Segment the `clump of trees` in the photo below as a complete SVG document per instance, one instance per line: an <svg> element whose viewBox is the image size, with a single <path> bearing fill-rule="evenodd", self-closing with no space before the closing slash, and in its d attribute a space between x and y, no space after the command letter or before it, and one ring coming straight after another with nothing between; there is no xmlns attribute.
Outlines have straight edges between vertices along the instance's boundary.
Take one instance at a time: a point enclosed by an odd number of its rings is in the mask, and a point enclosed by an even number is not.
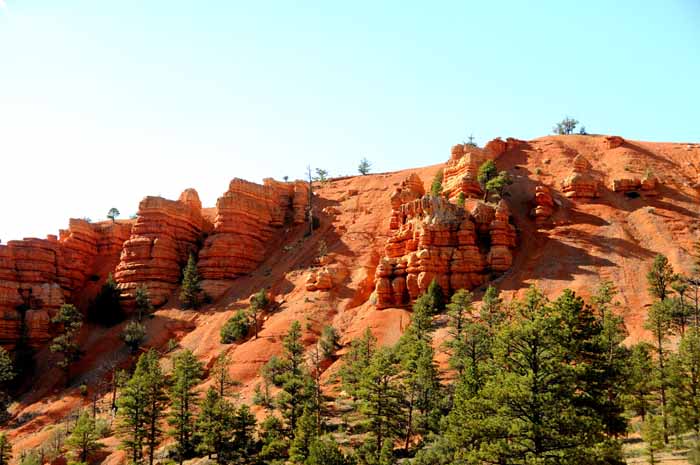
<svg viewBox="0 0 700 465"><path fill-rule="evenodd" d="M553 129L553 132L558 135L567 135L572 134L579 122L573 118L567 116L556 124ZM582 128L584 132L585 134L585 128Z"/></svg>
<svg viewBox="0 0 700 465"><path fill-rule="evenodd" d="M504 197L505 189L514 182L507 171L498 171L495 162L489 159L482 163L478 170L477 179L484 193L484 201L488 201L489 194L494 193L500 198Z"/></svg>
<svg viewBox="0 0 700 465"><path fill-rule="evenodd" d="M270 302L267 293L266 289L261 289L251 297L249 307L245 310L238 310L226 323L222 328L220 332L221 342L228 344L236 342L246 338L252 326L255 338L258 339L260 314L268 308Z"/></svg>

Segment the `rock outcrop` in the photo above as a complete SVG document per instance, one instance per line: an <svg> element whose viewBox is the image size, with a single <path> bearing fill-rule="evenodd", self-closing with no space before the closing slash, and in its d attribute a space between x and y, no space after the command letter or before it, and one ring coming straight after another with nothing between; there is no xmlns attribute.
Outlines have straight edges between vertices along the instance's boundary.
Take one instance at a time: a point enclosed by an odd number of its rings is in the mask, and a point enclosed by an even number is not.
<svg viewBox="0 0 700 465"><path fill-rule="evenodd" d="M573 168L572 173L563 180L562 185L562 190L565 196L572 198L594 198L599 197L599 181L595 179L591 173L591 167L590 163L586 158L579 154L573 159Z"/></svg>
<svg viewBox="0 0 700 465"><path fill-rule="evenodd" d="M203 279L202 287L210 297L217 298L231 285L231 281L254 270L264 259L273 235L284 225L290 223L297 224L304 223L308 198L308 185L302 181L287 183L265 178L263 186L240 179L232 179L227 192L217 200L215 222L213 232L206 240L199 256L198 270Z"/></svg>
<svg viewBox="0 0 700 465"><path fill-rule="evenodd" d="M123 297L128 303L133 299L137 287L142 284L147 288L153 305L158 306L166 302L172 292L179 284L182 269L186 263L190 253L195 253L202 235L204 222L201 213L201 203L195 189L188 189L183 192L178 200L170 200L159 197L146 197L139 204L138 216L130 237L124 244L120 260L114 276Z"/></svg>
<svg viewBox="0 0 700 465"><path fill-rule="evenodd" d="M436 279L445 292L449 293L462 288L473 288L485 282L490 272L507 270L512 264L512 249L515 245L515 229L510 223L510 213L505 202L501 201L496 207L480 201L468 200L463 208L456 205L441 197L427 196L401 204L397 216L398 224L385 247L385 256L377 267L375 275L375 291L377 308L399 307L408 305L426 289L432 280Z"/></svg>
<svg viewBox="0 0 700 465"><path fill-rule="evenodd" d="M531 212L531 216L535 218L536 222L540 224L544 223L552 216L554 208L554 201L549 187L542 185L535 186L535 196L534 201L536 206Z"/></svg>
<svg viewBox="0 0 700 465"><path fill-rule="evenodd" d="M5 245L0 245L0 344L6 347L15 347L23 332L29 346L38 348L51 337L50 317L65 302L76 302L88 281L105 278L96 274L96 265L103 261L116 262L122 244L130 235L131 223L89 223L84 220L70 219L68 229L60 231L60 236L50 235L45 239L30 238L22 240L10 241Z"/></svg>
<svg viewBox="0 0 700 465"><path fill-rule="evenodd" d="M460 144L452 147L451 152L451 156L445 166L443 173L443 193L450 199L456 199L462 192L465 198L480 198L484 195L477 178L478 174L478 168L489 156L480 149L466 144Z"/></svg>
<svg viewBox="0 0 700 465"><path fill-rule="evenodd" d="M640 192L647 196L653 196L659 194L656 190L659 183L658 179L652 173L647 173L644 177L622 178L613 179L611 183L611 191L618 192L624 193L629 192Z"/></svg>
<svg viewBox="0 0 700 465"><path fill-rule="evenodd" d="M613 149L622 146L625 142L625 141L622 137L618 136L606 136L604 140L605 146L609 149Z"/></svg>

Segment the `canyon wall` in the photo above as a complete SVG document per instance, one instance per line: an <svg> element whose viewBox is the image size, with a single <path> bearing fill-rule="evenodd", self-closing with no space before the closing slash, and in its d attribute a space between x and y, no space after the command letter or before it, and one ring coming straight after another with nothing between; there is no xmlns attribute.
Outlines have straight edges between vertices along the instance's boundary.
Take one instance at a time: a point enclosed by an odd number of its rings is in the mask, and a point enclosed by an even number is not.
<svg viewBox="0 0 700 465"><path fill-rule="evenodd" d="M0 345L13 348L22 336L23 325L27 343L33 347L39 347L50 338L51 330L50 318L63 303L76 301L88 282L106 277L95 274L101 261L116 262L122 244L129 236L132 224L123 222L90 223L79 219L70 219L68 229L60 231L59 238L52 234L45 239L32 238L10 241L5 245L0 245Z"/></svg>

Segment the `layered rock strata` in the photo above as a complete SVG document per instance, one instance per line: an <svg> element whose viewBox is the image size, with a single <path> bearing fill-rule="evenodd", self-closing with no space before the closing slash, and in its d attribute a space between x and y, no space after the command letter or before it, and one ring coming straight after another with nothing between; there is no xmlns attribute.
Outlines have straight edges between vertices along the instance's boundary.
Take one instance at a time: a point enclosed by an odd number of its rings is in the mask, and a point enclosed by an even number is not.
<svg viewBox="0 0 700 465"><path fill-rule="evenodd" d="M0 245L0 345L13 348L23 335L29 346L37 348L49 340L51 333L50 317L64 302L75 302L88 281L105 277L96 275L96 265L104 261L116 261L123 242L130 236L131 223L92 223L78 219L70 219L68 228L60 231L59 237L50 234L46 239L31 238L22 240L10 241L5 245Z"/></svg>
<svg viewBox="0 0 700 465"><path fill-rule="evenodd" d="M647 196L652 196L657 195L657 189L659 182L657 178L652 174L646 174L644 177L624 178L613 179L610 186L612 191L624 193L629 192L640 192Z"/></svg>
<svg viewBox="0 0 700 465"><path fill-rule="evenodd" d="M539 224L545 223L552 215L554 210L554 201L549 187L542 185L535 186L535 206L531 212L531 216L535 218L536 222Z"/></svg>
<svg viewBox="0 0 700 465"><path fill-rule="evenodd" d="M211 298L217 298L231 285L231 281L256 269L266 256L270 240L286 224L299 224L305 221L308 199L308 185L302 181L288 183L267 179L260 185L236 178L231 181L228 191L217 200L215 224L212 234L207 238L199 255L198 270L203 279L202 287Z"/></svg>
<svg viewBox="0 0 700 465"><path fill-rule="evenodd" d="M495 206L480 201L468 200L463 209L443 198L426 196L402 204L398 210L396 227L392 227L393 235L388 240L385 250L385 256L377 267L375 275L375 291L377 308L399 307L408 305L424 291L434 278L447 294L463 288L473 288L484 283L491 272L506 271L512 264L512 249L515 245L516 235L514 227L510 223L510 212L504 200Z"/></svg>
<svg viewBox="0 0 700 465"><path fill-rule="evenodd" d="M586 158L579 154L573 159L573 169L571 174L562 181L562 190L565 196L572 198L594 198L599 197L599 182L591 173L592 168L590 163Z"/></svg>
<svg viewBox="0 0 700 465"><path fill-rule="evenodd" d="M133 299L137 287L142 285L147 288L153 305L158 306L166 302L174 289L179 285L182 270L188 259L190 253L196 253L202 235L204 222L201 212L201 203L195 189L186 189L177 200L170 200L159 197L146 197L140 203L136 222L133 227L130 239L124 243L120 260L114 275L122 296L128 303Z"/></svg>

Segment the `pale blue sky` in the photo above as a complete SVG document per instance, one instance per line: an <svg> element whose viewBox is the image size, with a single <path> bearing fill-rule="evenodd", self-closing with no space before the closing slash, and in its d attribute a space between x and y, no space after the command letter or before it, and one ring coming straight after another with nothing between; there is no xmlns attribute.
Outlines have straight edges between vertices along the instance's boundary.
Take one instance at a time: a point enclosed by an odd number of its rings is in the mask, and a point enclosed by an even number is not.
<svg viewBox="0 0 700 465"><path fill-rule="evenodd" d="M450 146L473 134L481 145L495 136L533 138L549 133L554 122L568 114L582 121L590 132L615 133L628 138L661 141L700 141L700 4L697 0L422 2L270 2L142 0L0 0L0 240L47 234L65 226L69 216L103 218L109 208L116 205L125 216L136 211L139 199L148 194L175 198L185 187L197 188L206 206L213 206L231 178L302 177L306 164L327 168L332 175L352 174L363 155L372 161L375 172L439 163L448 157Z"/></svg>

